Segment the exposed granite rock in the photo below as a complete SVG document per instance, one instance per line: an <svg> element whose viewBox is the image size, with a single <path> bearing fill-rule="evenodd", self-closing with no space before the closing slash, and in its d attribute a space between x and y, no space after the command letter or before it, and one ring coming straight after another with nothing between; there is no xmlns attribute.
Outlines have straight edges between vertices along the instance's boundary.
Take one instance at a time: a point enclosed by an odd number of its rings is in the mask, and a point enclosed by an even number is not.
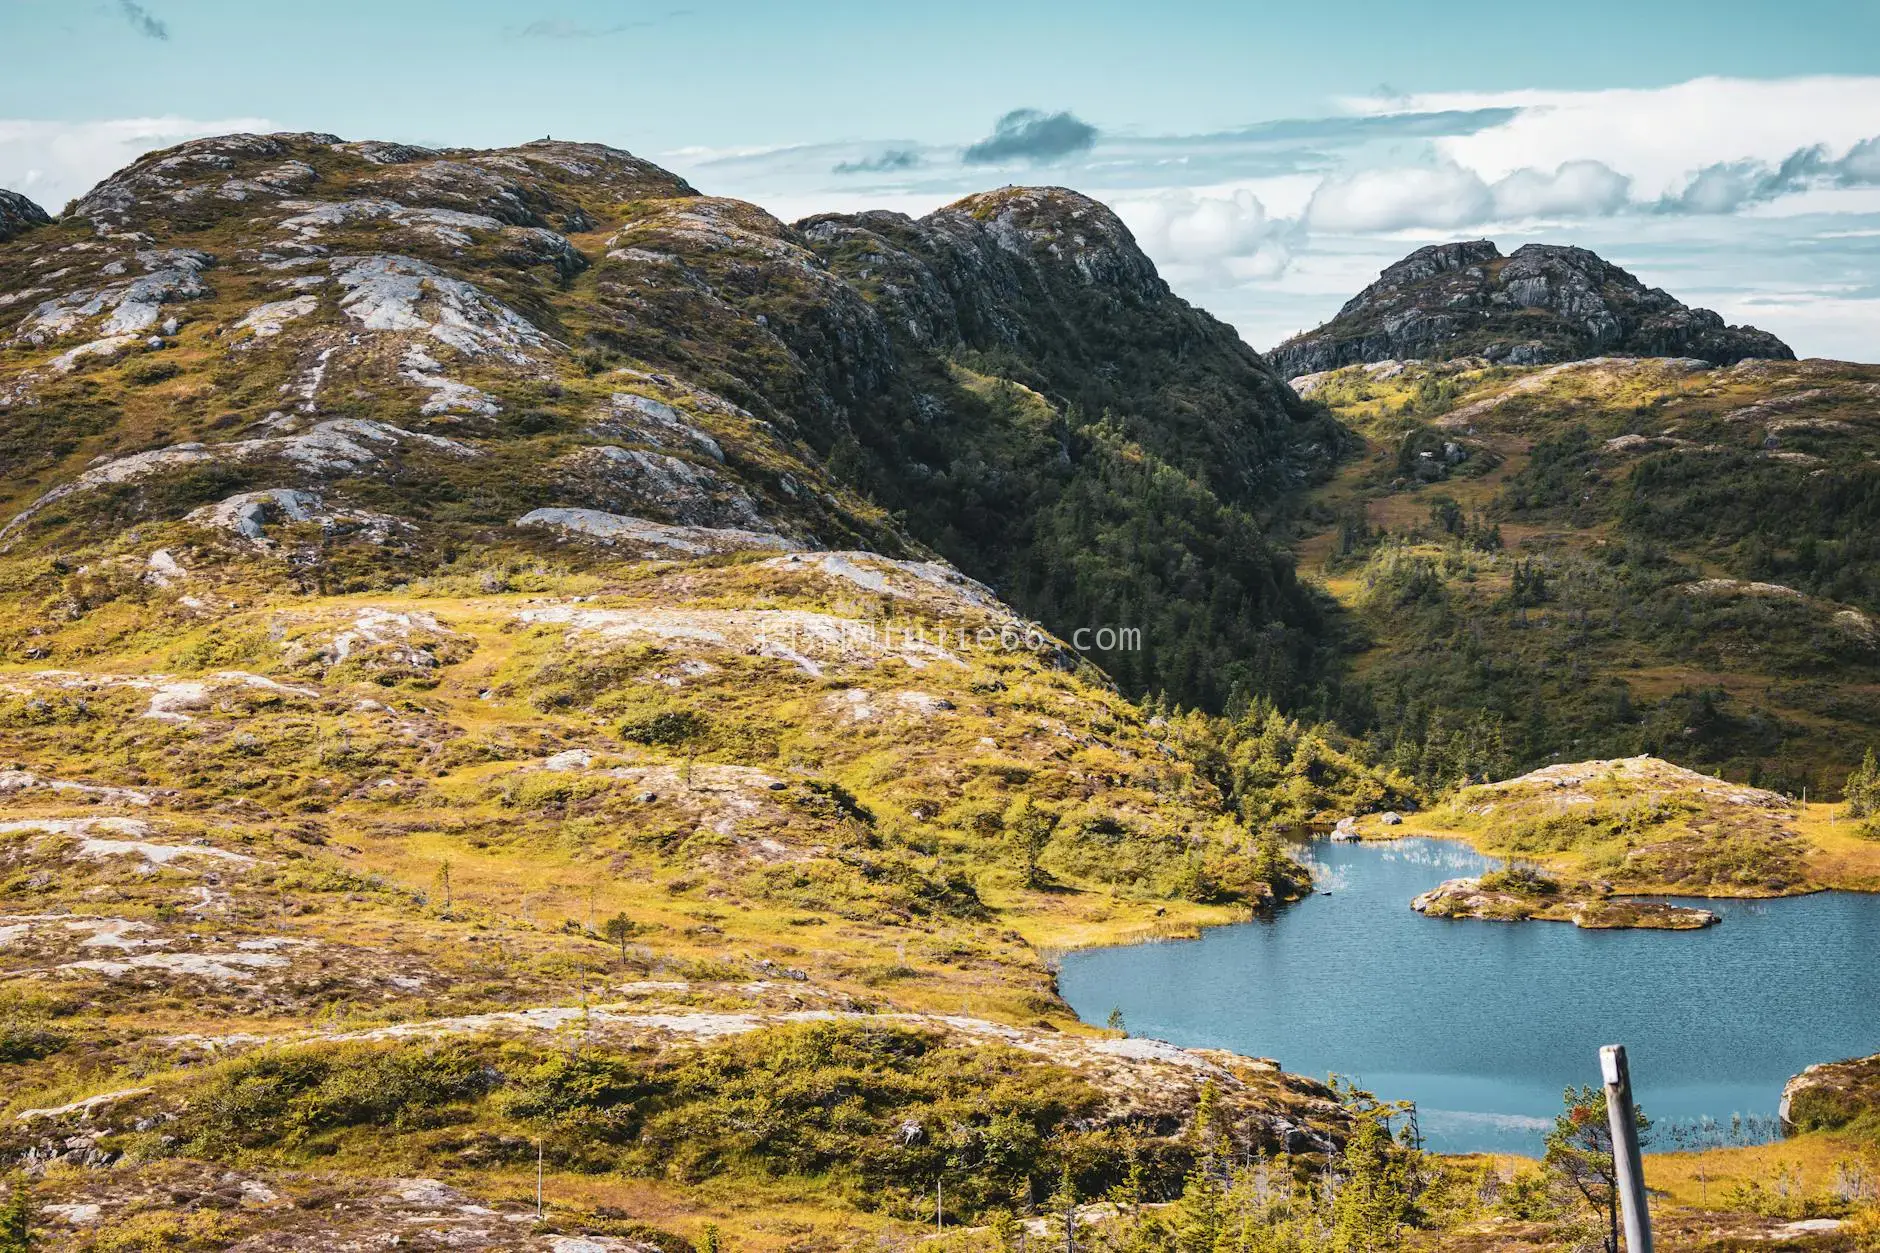
<svg viewBox="0 0 1880 1253"><path fill-rule="evenodd" d="M1723 780L1646 754L1627 758L1552 764L1512 779L1476 785L1458 796L1474 812L1490 812L1483 804L1515 802L1534 797L1545 798L1554 808L1593 804L1596 791L1603 786L1620 789L1625 795L1643 791L1656 794L1681 793L1723 805L1786 815L1793 811L1793 802L1778 792Z"/></svg>
<svg viewBox="0 0 1880 1253"><path fill-rule="evenodd" d="M1496 364L1531 365L1609 355L1690 357L1725 366L1747 358L1793 359L1794 353L1776 337L1750 326L1730 327L1713 311L1688 307L1661 289L1648 288L1626 271L1581 248L1528 243L1505 258L1491 241L1478 240L1426 246L1391 266L1320 328L1282 343L1268 355L1283 376L1291 378L1364 362L1480 356Z"/></svg>
<svg viewBox="0 0 1880 1253"><path fill-rule="evenodd" d="M95 318L105 318L95 329L105 337L142 335L159 326L164 304L200 298L210 293L201 276L214 262L209 255L190 249L150 249L136 252L135 259L145 272L140 276L95 287L80 287L39 304L20 325L8 344L42 345L89 327Z"/></svg>
<svg viewBox="0 0 1880 1253"><path fill-rule="evenodd" d="M543 141L493 151L423 149L407 145L345 142L325 133L228 134L196 140L146 155L98 185L73 206L73 217L90 222L98 235L253 214L252 198L298 196L322 181L317 166L328 154L342 154L378 171L352 189L382 196L407 210L424 208L477 214L517 226L587 231L595 224L574 189L598 190L617 202L645 196L688 196L695 193L683 180L628 153L604 145Z"/></svg>
<svg viewBox="0 0 1880 1253"><path fill-rule="evenodd" d="M0 243L12 239L38 226L47 225L52 221L51 217L32 200L16 192L0 189Z"/></svg>
<svg viewBox="0 0 1880 1253"><path fill-rule="evenodd" d="M361 419L337 419L319 423L300 434L208 444L191 441L108 461L47 492L0 529L0 537L14 530L47 506L68 496L115 485L135 483L180 467L276 462L312 477L338 477L378 467L409 449L460 458L481 456L479 449L442 437ZM294 511L305 507L305 493L289 493L291 501L276 493L264 493L289 520L301 520ZM231 515L231 522L216 516L209 524L227 526L253 538L244 515Z"/></svg>
<svg viewBox="0 0 1880 1253"><path fill-rule="evenodd" d="M697 463L660 453L606 445L581 449L553 463L557 479L571 499L589 502L609 512L636 516L649 513L681 526L751 530L769 530L756 503L746 491L710 465Z"/></svg>
<svg viewBox="0 0 1880 1253"><path fill-rule="evenodd" d="M186 514L186 521L236 534L262 548L270 547L269 527L302 523L315 523L327 534L362 534L374 543L386 543L396 531L409 528L409 524L387 515L363 510L329 507L318 494L303 491L280 488L240 493Z"/></svg>
<svg viewBox="0 0 1880 1253"><path fill-rule="evenodd" d="M670 525L630 516L580 508L545 508L532 511L515 521L517 527L551 527L607 544L621 544L660 555L694 556L755 549L792 550L799 546L793 541L778 534L736 529Z"/></svg>
<svg viewBox="0 0 1880 1253"><path fill-rule="evenodd" d="M529 361L528 350L544 344L544 334L520 315L470 283L451 276L423 261L396 255L337 258L332 262L333 278L346 293L341 302L342 312L368 331L418 332L464 355L475 356L492 351L507 360L518 363Z"/></svg>

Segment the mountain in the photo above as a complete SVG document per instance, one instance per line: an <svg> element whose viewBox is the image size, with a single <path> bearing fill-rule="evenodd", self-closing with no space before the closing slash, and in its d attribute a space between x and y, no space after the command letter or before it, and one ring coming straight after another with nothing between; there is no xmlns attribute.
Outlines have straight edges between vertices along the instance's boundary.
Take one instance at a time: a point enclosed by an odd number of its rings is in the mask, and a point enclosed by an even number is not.
<svg viewBox="0 0 1880 1253"><path fill-rule="evenodd" d="M1749 358L1792 360L1795 354L1776 337L1752 327L1730 327L1713 311L1689 308L1661 289L1648 288L1626 271L1581 248L1527 243L1505 258L1491 241L1477 240L1422 247L1380 273L1379 279L1346 303L1329 323L1281 343L1268 356L1282 377L1293 378L1356 364L1390 360L1482 358L1497 364L1534 365L1603 356L1689 357L1724 366Z"/></svg>
<svg viewBox="0 0 1880 1253"><path fill-rule="evenodd" d="M444 151L296 134L221 136L150 154L0 248L0 1161L31 1164L45 1223L70 1246L294 1247L392 1238L466 1248L686 1249L712 1223L771 1248L781 1210L802 1232L889 1237L925 1229L940 1179L948 1224L985 1220L1019 1194L1179 1188L1204 1139L1239 1154L1335 1155L1353 1116L1333 1090L1264 1062L1088 1028L1057 995L1047 951L1243 918L1303 892L1310 876L1246 820L1234 774L1213 718L1151 713L1074 648L1084 626L1144 632L1112 650L1132 685L1212 699L1299 686L1316 662L1319 603L1267 532L1289 496L1329 470L1349 438L1218 323L1174 298L1109 210L1062 189L1004 189L915 220L878 213L786 224L609 147L562 142ZM1299 774L1292 820L1338 802L1306 745L1258 768ZM547 1221L523 1201L544 1161Z"/></svg>
<svg viewBox="0 0 1880 1253"><path fill-rule="evenodd" d="M425 421L503 462L408 446L353 488L419 528L421 548L462 526L506 527L536 509L574 502L669 523L745 527L758 517L793 540L941 553L1054 629L1137 627L1162 641L1156 650L1091 650L1127 686L1217 708L1238 693L1288 695L1313 680L1318 607L1263 532L1263 519L1342 451L1339 428L1294 396L1229 328L1173 297L1114 214L1062 189L1013 189L967 199L917 222L885 213L784 225L754 206L702 195L656 167L599 146L542 142L496 153L439 152L305 135L208 139L147 157L81 199L65 222L0 259L14 304L29 310L11 329L13 414L0 462L15 485L63 492L62 517L136 481L140 502L179 476L234 485L316 491L324 474L283 444L327 420ZM713 407L745 426L714 455L683 428ZM640 441L645 456L602 464L576 447L586 431ZM76 241L53 284L36 277L45 254ZM401 358L383 351L385 329L416 333ZM43 537L48 514L18 494L13 502ZM82 463L133 454L143 460L104 470ZM208 486L170 503L212 506ZM35 364L24 350L58 343L62 350ZM626 409L597 417L615 391Z"/></svg>

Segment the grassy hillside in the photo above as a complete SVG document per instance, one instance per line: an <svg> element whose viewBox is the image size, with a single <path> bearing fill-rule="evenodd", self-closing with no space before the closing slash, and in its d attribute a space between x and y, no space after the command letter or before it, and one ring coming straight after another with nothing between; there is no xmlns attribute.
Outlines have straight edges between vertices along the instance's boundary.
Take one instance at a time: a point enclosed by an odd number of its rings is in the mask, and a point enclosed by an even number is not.
<svg viewBox="0 0 1880 1253"><path fill-rule="evenodd" d="M1599 360L1540 368L1490 367L1479 362L1387 363L1343 369L1300 384L1366 437L1367 449L1314 497L1319 519L1300 539L1300 564L1340 600L1357 655L1335 704L1345 725L1367 732L1380 757L1433 783L1502 778L1551 762L1654 754L1693 768L1797 795L1834 796L1868 744L1879 741L1880 591L1873 512L1880 500L1879 368L1830 362L1745 362L1732 367L1650 360Z"/></svg>
<svg viewBox="0 0 1880 1253"><path fill-rule="evenodd" d="M797 230L611 149L572 143L452 153L295 135L205 140L147 158L0 251L0 1150L42 1210L31 1226L54 1246L103 1250L404 1240L419 1246L633 1248L807 1248L902 1237L942 1214L953 1225L1124 1184L1169 1196L1197 1161L1196 1110L1244 1153L1293 1154L1301 1183L1340 1146L1351 1116L1339 1094L1263 1061L1175 1048L1081 1025L1057 996L1046 951L1248 917L1304 890L1306 875L1110 676L935 551L968 559L1063 624L1170 630L1128 679L1214 703L1310 672L1315 607L1253 515L1329 459L1335 428L1280 387L1229 331L1175 300L1106 209L1060 191L1025 201L1034 250L1008 250L1012 197L969 202L904 242L966 302L945 334L904 336L841 271L827 227ZM1158 328L1112 383L1056 392L1135 320ZM1108 231L1077 259L1047 246L1067 215Z"/></svg>

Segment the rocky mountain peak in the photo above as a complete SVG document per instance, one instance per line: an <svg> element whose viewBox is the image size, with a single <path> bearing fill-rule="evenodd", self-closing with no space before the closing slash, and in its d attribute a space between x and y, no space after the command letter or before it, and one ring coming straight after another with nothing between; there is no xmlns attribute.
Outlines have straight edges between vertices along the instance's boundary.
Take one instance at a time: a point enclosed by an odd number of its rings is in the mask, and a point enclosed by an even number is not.
<svg viewBox="0 0 1880 1253"><path fill-rule="evenodd" d="M1776 337L1751 326L1727 326L1716 312L1690 307L1585 248L1528 243L1505 257L1491 240L1473 240L1425 246L1383 270L1377 280L1345 304L1331 323L1281 344L1269 355L1280 372L1289 378L1359 363L1396 359L1450 359L1475 356L1507 364L1540 364L1614 355L1691 357L1728 365L1747 358L1793 359L1794 353Z"/></svg>
<svg viewBox="0 0 1880 1253"><path fill-rule="evenodd" d="M1501 252L1491 240L1476 240L1424 246L1381 272L1378 285L1401 285L1449 272L1459 271L1501 260ZM1344 307L1348 310L1364 298L1362 294Z"/></svg>
<svg viewBox="0 0 1880 1253"><path fill-rule="evenodd" d="M51 224L52 218L32 200L18 193L0 188L0 242L5 242L37 226Z"/></svg>
<svg viewBox="0 0 1880 1253"><path fill-rule="evenodd" d="M1063 187L1008 187L967 197L930 214L926 221L942 229L961 226L966 219L989 231L1000 246L1016 254L1069 263L1087 283L1120 283L1146 292L1157 289L1165 291L1152 265L1120 218L1107 206L1087 196Z"/></svg>

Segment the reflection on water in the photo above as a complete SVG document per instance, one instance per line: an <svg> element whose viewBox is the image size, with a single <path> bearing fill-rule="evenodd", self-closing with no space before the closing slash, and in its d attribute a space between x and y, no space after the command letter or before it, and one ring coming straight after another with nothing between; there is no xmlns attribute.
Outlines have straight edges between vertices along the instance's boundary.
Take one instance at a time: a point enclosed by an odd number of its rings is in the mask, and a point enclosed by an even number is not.
<svg viewBox="0 0 1880 1253"><path fill-rule="evenodd" d="M1446 879L1497 865L1457 843L1414 839L1366 846L1314 840L1304 847L1322 891L1266 923L1210 929L1199 940L1077 952L1064 958L1059 987L1087 1021L1100 1022L1117 1006L1134 1034L1276 1058L1295 1073L1348 1075L1385 1098L1416 1100L1427 1141L1437 1150L1536 1150L1568 1084L1597 1083L1597 1046L1619 1041L1629 1045L1642 1106L1666 1128L1660 1145L1766 1135L1784 1082L1809 1063L1880 1052L1880 897L1835 893L1765 902L1703 902L1725 921L1702 932L1584 931L1563 923L1505 924L1425 919L1408 909L1410 898Z"/></svg>

